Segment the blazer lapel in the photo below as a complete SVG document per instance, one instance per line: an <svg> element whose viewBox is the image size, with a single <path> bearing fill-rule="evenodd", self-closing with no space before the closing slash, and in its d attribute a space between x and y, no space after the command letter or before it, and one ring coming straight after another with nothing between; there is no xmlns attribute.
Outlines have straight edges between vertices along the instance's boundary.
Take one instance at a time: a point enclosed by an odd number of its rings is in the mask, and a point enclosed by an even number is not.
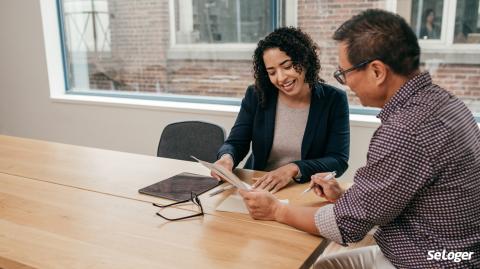
<svg viewBox="0 0 480 269"><path fill-rule="evenodd" d="M260 167L265 167L273 144L274 133L276 114L276 110L278 98L278 91L274 91L268 97L267 104L265 112L265 120L264 145L264 149L262 159L261 158L262 166Z"/></svg>
<svg viewBox="0 0 480 269"><path fill-rule="evenodd" d="M302 141L301 156L302 159L305 159L309 149L313 142L315 135L315 131L317 130L320 117L322 110L324 106L323 101L324 103L323 89L321 84L317 83L312 91L311 101L306 127Z"/></svg>

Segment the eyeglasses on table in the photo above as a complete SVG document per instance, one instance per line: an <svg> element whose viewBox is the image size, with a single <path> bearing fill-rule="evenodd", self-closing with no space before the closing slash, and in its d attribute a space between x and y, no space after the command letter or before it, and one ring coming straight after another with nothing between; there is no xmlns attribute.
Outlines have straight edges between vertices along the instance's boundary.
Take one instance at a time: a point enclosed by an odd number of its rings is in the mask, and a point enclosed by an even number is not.
<svg viewBox="0 0 480 269"><path fill-rule="evenodd" d="M170 221L174 221L186 219L201 216L205 215L204 214L203 208L199 198L198 199L198 195L192 192L191 193L191 198L181 201L180 201L165 205L161 205L156 203L151 203L155 206L160 208L160 210L163 209L176 205L178 205L184 203L191 202L197 206L201 212L190 215L176 218L172 218L166 217L167 216L161 214L160 211L155 214L166 220Z"/></svg>

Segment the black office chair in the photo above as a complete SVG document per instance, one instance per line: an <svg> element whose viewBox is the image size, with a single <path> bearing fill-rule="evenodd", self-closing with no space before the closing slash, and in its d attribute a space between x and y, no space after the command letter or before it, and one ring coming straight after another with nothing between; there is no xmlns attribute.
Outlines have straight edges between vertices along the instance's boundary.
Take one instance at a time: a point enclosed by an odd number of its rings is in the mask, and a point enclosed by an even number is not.
<svg viewBox="0 0 480 269"><path fill-rule="evenodd" d="M220 147L224 143L225 137L225 130L220 126L210 123L198 121L184 121L182 122L178 122L167 125L162 132L158 146L157 156L192 161L191 155L205 161L212 162L216 162L216 154Z"/></svg>

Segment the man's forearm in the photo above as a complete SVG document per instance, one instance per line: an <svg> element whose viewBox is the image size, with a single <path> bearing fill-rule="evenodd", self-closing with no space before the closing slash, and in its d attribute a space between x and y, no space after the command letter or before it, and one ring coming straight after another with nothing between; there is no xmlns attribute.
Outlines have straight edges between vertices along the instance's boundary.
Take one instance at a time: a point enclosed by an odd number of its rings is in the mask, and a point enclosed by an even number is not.
<svg viewBox="0 0 480 269"><path fill-rule="evenodd" d="M283 204L279 206L275 215L275 220L279 222L283 223L298 229L309 233L318 235L319 232L315 224L314 216L318 208L316 207L303 207L287 205Z"/></svg>

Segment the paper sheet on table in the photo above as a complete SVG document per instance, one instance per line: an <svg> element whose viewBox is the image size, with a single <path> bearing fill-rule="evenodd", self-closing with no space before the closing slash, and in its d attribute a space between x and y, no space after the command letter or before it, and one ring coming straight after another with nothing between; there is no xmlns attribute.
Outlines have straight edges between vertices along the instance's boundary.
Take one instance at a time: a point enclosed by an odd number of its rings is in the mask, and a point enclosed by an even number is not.
<svg viewBox="0 0 480 269"><path fill-rule="evenodd" d="M189 156L194 159L201 164L212 171L213 171L223 179L239 189L249 190L252 189L250 185L242 181L234 174L223 167L219 165L215 165L215 164L204 161L201 160L193 156Z"/></svg>
<svg viewBox="0 0 480 269"><path fill-rule="evenodd" d="M249 213L245 205L241 196L237 193L229 195L224 201L218 205L216 209L217 211L221 211L239 213L249 214ZM289 199L281 200L279 201L287 205L289 202Z"/></svg>

